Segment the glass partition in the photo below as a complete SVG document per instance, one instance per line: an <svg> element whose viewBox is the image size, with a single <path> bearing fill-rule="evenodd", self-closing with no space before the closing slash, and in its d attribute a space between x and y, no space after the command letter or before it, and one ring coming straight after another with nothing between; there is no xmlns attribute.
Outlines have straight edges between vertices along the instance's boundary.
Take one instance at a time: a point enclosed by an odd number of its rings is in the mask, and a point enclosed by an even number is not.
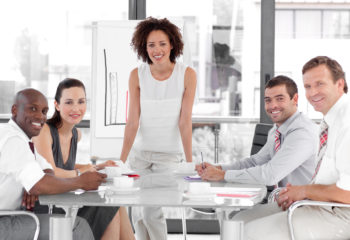
<svg viewBox="0 0 350 240"><path fill-rule="evenodd" d="M347 49L350 43L350 0L335 3L334 1L317 1L309 0L301 2L297 1L276 0L275 23L276 38L275 41L275 75L284 74L295 80L298 86L299 92L299 109L313 119L322 119L321 113L315 112L312 106L307 102L303 85L302 76L302 67L307 61L316 56L325 55L335 59L341 64L345 72L350 72L350 56L343 51Z"/></svg>
<svg viewBox="0 0 350 240"><path fill-rule="evenodd" d="M183 34L189 39L189 43L193 67L197 73L198 82L197 87L196 100L193 111L193 115L220 116L238 116L255 117L259 116L260 54L260 1L252 0L208 0L204 1L198 0L180 0L176 1L166 0L147 0L146 16L165 17L171 19L179 19L185 21L187 30Z"/></svg>
<svg viewBox="0 0 350 240"><path fill-rule="evenodd" d="M91 27L92 21L105 20L128 20L128 1L102 0L80 0L70 1L66 0L56 1L34 0L35 1L15 0L6 2L0 9L0 28L3 32L0 47L0 63L1 67L0 76L0 117L9 117L10 109L14 94L21 89L28 87L32 87L41 91L49 98L51 111L49 117L53 111L52 102L58 82L67 77L77 78L83 81L86 86L88 99L90 95L92 34ZM89 118L89 109L85 118Z"/></svg>

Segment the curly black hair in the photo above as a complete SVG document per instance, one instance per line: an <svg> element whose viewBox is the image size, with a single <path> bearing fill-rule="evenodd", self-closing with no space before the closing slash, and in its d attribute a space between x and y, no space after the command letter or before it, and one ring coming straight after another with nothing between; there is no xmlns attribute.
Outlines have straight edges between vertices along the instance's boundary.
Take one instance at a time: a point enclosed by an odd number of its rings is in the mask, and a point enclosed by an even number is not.
<svg viewBox="0 0 350 240"><path fill-rule="evenodd" d="M137 53L138 59L141 59L149 64L152 64L152 62L148 55L147 50L147 39L149 35L152 31L159 30L163 31L168 37L172 48L170 54L170 61L175 64L176 58L182 54L184 45L182 40L182 36L178 27L165 18L161 19L153 18L154 17L149 17L142 21L136 26L135 31L132 38L131 45L136 53Z"/></svg>

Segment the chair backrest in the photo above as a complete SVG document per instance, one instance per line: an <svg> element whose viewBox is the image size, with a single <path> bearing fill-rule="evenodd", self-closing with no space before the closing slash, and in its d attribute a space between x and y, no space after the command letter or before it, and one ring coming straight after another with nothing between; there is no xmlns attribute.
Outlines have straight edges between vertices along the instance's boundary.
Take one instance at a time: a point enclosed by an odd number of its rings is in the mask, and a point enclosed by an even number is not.
<svg viewBox="0 0 350 240"><path fill-rule="evenodd" d="M265 144L266 143L269 130L271 129L273 125L271 124L262 123L258 123L255 128L255 129L252 146L251 151L251 155L252 155L258 152Z"/></svg>
<svg viewBox="0 0 350 240"><path fill-rule="evenodd" d="M13 210L14 211L8 210L10 211L4 210L0 210L0 216L4 216L9 215L9 216L14 215L26 215L32 217L35 222L36 226L36 229L34 235L33 240L37 240L39 235L40 229L40 223L38 218L34 213L27 211L19 211Z"/></svg>

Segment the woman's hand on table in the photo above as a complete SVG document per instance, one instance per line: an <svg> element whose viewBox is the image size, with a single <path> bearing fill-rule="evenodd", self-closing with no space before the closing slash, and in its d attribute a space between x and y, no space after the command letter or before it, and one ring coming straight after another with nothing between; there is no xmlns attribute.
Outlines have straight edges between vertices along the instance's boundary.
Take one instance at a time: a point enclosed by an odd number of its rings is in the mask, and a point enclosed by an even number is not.
<svg viewBox="0 0 350 240"><path fill-rule="evenodd" d="M79 167L80 172L83 173L88 172L92 172L97 171L97 169L95 165L89 164L85 164L87 165L81 165L83 166Z"/></svg>
<svg viewBox="0 0 350 240"><path fill-rule="evenodd" d="M108 166L119 166L114 162L116 161L110 160L109 160L105 162L100 164L98 164L94 167L98 170L103 169Z"/></svg>

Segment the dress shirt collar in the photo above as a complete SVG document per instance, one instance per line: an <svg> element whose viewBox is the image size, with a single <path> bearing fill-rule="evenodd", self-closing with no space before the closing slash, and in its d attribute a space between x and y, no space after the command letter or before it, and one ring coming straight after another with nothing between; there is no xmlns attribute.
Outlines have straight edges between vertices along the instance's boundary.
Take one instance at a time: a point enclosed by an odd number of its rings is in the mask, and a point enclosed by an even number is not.
<svg viewBox="0 0 350 240"><path fill-rule="evenodd" d="M11 126L18 132L20 137L24 138L25 141L30 142L31 142L31 139L29 139L25 132L20 128L16 122L11 119L10 119L8 123Z"/></svg>
<svg viewBox="0 0 350 240"><path fill-rule="evenodd" d="M279 130L278 131L282 134L280 135L285 135L287 132L289 128L289 127L292 123L297 117L300 114L302 114L298 111L296 111L293 115L286 120L280 127L276 127L278 126L275 124L275 128Z"/></svg>
<svg viewBox="0 0 350 240"><path fill-rule="evenodd" d="M333 124L339 116L339 114L342 110L344 106L349 100L349 99L348 95L344 93L338 100L330 109L326 114L324 117L324 119L326 122L328 126L332 126Z"/></svg>

